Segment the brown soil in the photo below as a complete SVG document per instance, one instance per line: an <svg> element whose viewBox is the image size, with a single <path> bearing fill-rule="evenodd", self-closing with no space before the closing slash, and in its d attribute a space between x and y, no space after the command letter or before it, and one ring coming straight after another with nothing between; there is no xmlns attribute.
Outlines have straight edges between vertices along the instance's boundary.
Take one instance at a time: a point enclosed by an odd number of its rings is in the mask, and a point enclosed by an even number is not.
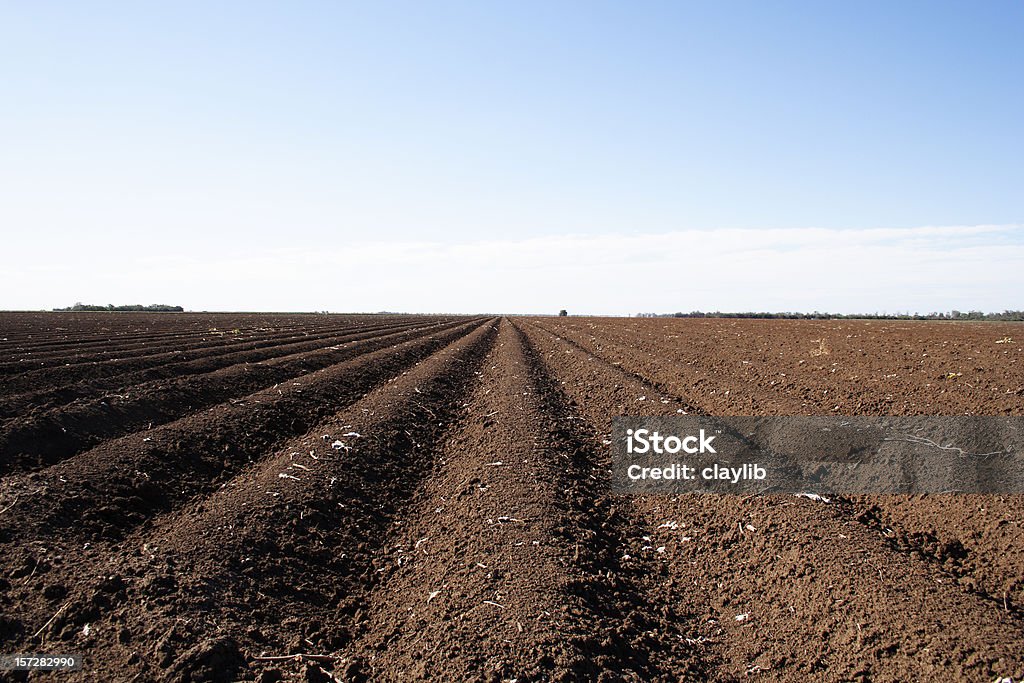
<svg viewBox="0 0 1024 683"><path fill-rule="evenodd" d="M1014 496L866 496L821 502L787 496L620 497L610 494L608 436L612 417L623 414L1021 414L1024 404L1021 344L994 342L1024 335L1016 325L859 322L258 315L1 314L0 324L0 583L0 652L83 653L87 664L79 674L8 674L12 680L216 681L595 680L984 680L1024 675L1024 501Z"/></svg>

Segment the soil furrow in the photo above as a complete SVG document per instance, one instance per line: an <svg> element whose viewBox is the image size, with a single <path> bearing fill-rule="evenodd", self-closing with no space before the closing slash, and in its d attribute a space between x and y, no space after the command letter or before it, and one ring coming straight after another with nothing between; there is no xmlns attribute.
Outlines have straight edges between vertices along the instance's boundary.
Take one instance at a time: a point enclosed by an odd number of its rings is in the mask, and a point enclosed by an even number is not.
<svg viewBox="0 0 1024 683"><path fill-rule="evenodd" d="M162 681L235 679L269 666L253 660L259 653L332 652L341 647L343 635L336 627L338 615L346 615L349 597L374 569L369 561L419 480L431 470L436 444L460 412L479 365L496 338L493 320L463 335L307 433L265 457L211 496L128 537L122 559L103 566L103 576L81 578L62 600L69 607L42 631L45 638L82 650L94 666L72 680L93 680L97 677ZM24 630L27 634L47 612L43 611ZM68 579L69 573L54 572L55 577Z"/></svg>
<svg viewBox="0 0 1024 683"><path fill-rule="evenodd" d="M386 381L481 324L473 322L373 352L304 376L298 384L293 382L252 395L243 402L226 404L168 424L108 442L39 472L9 476L0 481L0 510L0 546L20 547L33 540L49 539L51 529L61 528L61 542L68 545L104 538L117 539L155 514L177 507L193 496L208 492L225 483L246 464L354 402L379 383Z"/></svg>
<svg viewBox="0 0 1024 683"><path fill-rule="evenodd" d="M849 512L849 518L864 524L881 535L892 548L939 567L967 592L976 594L990 602L994 609L1021 618L1024 601L1024 561L1002 549L1018 546L1024 537L1024 498L1017 496L961 496L933 495L909 498L902 496L850 496L839 510ZM582 331L573 334L580 342L565 337L566 342L596 357L607 354L640 381L658 387L659 391L681 390L693 396L701 387L676 380L670 388L655 382L646 375L681 377L666 370L665 364L672 353L645 354L655 358L645 365L631 357L627 349L608 342L604 335L586 341ZM779 406L777 398L773 408L751 396L764 396L764 388L751 380L746 389L719 390L703 395L716 407L716 414L733 415L745 414L754 402L759 414L772 414ZM808 401L807 395L799 394L788 404L793 411L803 413L836 414L831 402L822 403L821 397ZM858 404L848 409L844 407L843 414L885 414ZM709 414L699 407L693 406L687 412ZM536 325L554 336L547 325ZM566 326L557 326L564 333Z"/></svg>
<svg viewBox="0 0 1024 683"><path fill-rule="evenodd" d="M835 496L615 495L611 487L610 425L615 415L865 415L1022 414L1024 364L1019 325L878 321L650 320L561 317L490 319L455 316L252 314L16 313L0 315L0 365L25 357L53 366L0 375L0 440L17 435L23 445L0 453L0 469L22 466L7 457L57 463L0 477L0 652L85 653L85 668L71 675L0 673L0 680L346 682L425 680L518 681L1024 680L1024 495Z"/></svg>
<svg viewBox="0 0 1024 683"><path fill-rule="evenodd" d="M183 342L200 337L211 337L210 330L195 330L191 331L177 330L169 330L164 332L147 334L118 334L92 335L87 337L40 340L33 344L27 342L15 344L10 341L0 343L0 354L7 356L21 354L42 354L57 353L72 354L76 352L108 347L112 344L141 344L146 343L159 345L172 340ZM260 335L269 330L247 327L238 329L238 334L249 336ZM294 326L287 328L275 328L273 332L279 334L293 334L308 328L301 326Z"/></svg>
<svg viewBox="0 0 1024 683"><path fill-rule="evenodd" d="M18 374L27 371L54 368L72 368L78 365L95 364L117 359L142 359L171 352L190 351L199 351L222 348L242 348L267 337L248 335L240 330L227 333L222 332L199 334L191 338L181 339L171 336L152 342L125 342L119 339L113 339L106 343L96 343L95 348L58 350L26 354L16 359L0 362L0 375ZM296 337L290 334L285 337Z"/></svg>
<svg viewBox="0 0 1024 683"><path fill-rule="evenodd" d="M122 373L75 383L40 389L0 398L0 418L24 417L31 413L66 404L76 400L130 392L133 387L148 382L210 372L239 363L254 363L343 343L417 327L425 328L431 323L422 323L418 325L410 325L361 328L357 331L312 335L296 338L300 341L261 341L244 345L245 350L226 351L192 360L184 359L133 372Z"/></svg>
<svg viewBox="0 0 1024 683"><path fill-rule="evenodd" d="M238 329L244 332L283 332L323 327L327 322L339 320L340 316L294 314L276 318L267 318L265 314L247 315L223 314L186 314L150 316L144 313L112 315L104 313L91 314L7 313L4 320L5 326L4 337L0 339L0 350L21 349L29 350L55 347L64 347L93 343L106 343L112 340L156 340L170 336L191 337L209 333L216 328ZM369 318L380 318L380 316L351 315L343 317L343 322L357 324ZM103 331L97 331L101 321ZM78 329L72 330L73 325L79 325ZM19 323L23 330L18 331Z"/></svg>
<svg viewBox="0 0 1024 683"><path fill-rule="evenodd" d="M601 641L598 652L612 644L623 650L617 666L599 665L587 678L614 677L669 681L706 677L714 657L706 646L716 629L697 621L699 604L675 593L650 545L643 519L611 494L608 453L596 432L574 406L557 378L551 373L542 355L520 328L513 326L533 381L542 400L542 410L557 426L554 436L566 468L555 467L565 503L582 531L576 538L579 563L594 580L587 597L596 605L602 605L616 634Z"/></svg>
<svg viewBox="0 0 1024 683"><path fill-rule="evenodd" d="M685 412L695 414L755 414L750 412L759 409L756 398L750 398L750 406L738 413L727 413L719 410L718 395L740 397L745 395L736 385L727 383L727 379L717 374L702 371L700 379L692 384L687 383L678 365L654 354L645 353L616 344L603 338L598 341L587 339L585 334L575 329L531 320L532 325L578 349L583 353L611 366L637 381L656 388L660 393L674 396L686 404ZM702 398L699 406L684 397L697 394Z"/></svg>
<svg viewBox="0 0 1024 683"><path fill-rule="evenodd" d="M937 414L1020 414L1024 392L1024 366L1018 362L1023 348L1012 340L1016 325L992 323L898 323L890 321L841 321L685 320L644 322L610 319L597 323L541 321L545 325L576 334L575 339L601 345L606 354L648 369L645 374L684 382L684 386L697 387L705 397L704 407L717 413L731 405L748 414L865 414L888 415Z"/></svg>
<svg viewBox="0 0 1024 683"><path fill-rule="evenodd" d="M648 520L653 546L662 548L667 570L677 582L704 598L708 619L720 623L726 635L716 650L724 662L715 674L726 677L754 675L782 680L804 675L845 679L900 680L921 675L976 678L1021 675L1024 631L1009 615L996 613L984 599L963 593L947 575L894 549L835 505L777 496L744 498L710 495L626 498ZM623 386L622 375L552 342L528 326L526 332L544 353L544 359L598 433L605 435L615 414L671 414L669 407L654 402L623 412L621 394L648 395L654 387L640 383ZM967 630L949 631L951 623Z"/></svg>
<svg viewBox="0 0 1024 683"><path fill-rule="evenodd" d="M28 370L12 376L0 378L0 394L9 395L62 386L71 381L85 381L104 378L113 378L151 368L156 368L174 363L214 358L227 354L277 345L274 339L266 342L245 342L193 348L178 348L174 350L143 357L110 359L93 363L82 363L71 366L58 366ZM358 333L356 329L304 336L302 341L327 340L339 335ZM388 329L391 325L382 325L376 329ZM401 329L408 324L404 322L395 329ZM422 324L429 324L431 320L424 320ZM364 328L364 331L373 331L373 328Z"/></svg>
<svg viewBox="0 0 1024 683"><path fill-rule="evenodd" d="M237 316L214 315L193 321L190 329L185 321L191 315L169 317L170 326L165 331L149 333L127 334L112 330L108 333L76 338L53 339L44 336L35 342L12 346L9 338L7 342L0 341L0 355L9 355L18 353L74 355L81 351L87 352L92 349L133 348L144 343L154 347L164 346L171 341L186 346L190 340L233 342L238 340L313 334L332 330L354 329L386 322L392 324L424 316L349 315L343 316L306 316L309 320L299 323L293 321L305 317L300 315L290 316L293 322L269 321L265 324L254 323L251 316L243 316L240 322ZM112 318L101 314L107 323Z"/></svg>
<svg viewBox="0 0 1024 683"><path fill-rule="evenodd" d="M837 500L849 516L878 534L895 550L932 564L958 584L966 593L976 595L989 602L993 610L1007 614L1024 626L1024 559L1011 549L1024 546L1024 516L1020 512L1023 502L1014 496L978 495L938 495L912 496L852 496Z"/></svg>
<svg viewBox="0 0 1024 683"><path fill-rule="evenodd" d="M570 418L550 412L552 397L536 375L519 334L504 320L495 351L490 356L463 419L437 456L433 474L425 480L372 560L377 570L365 578L364 595L357 603L358 617L349 629L355 637L343 653L342 680L600 680L603 672L617 672L621 679L656 680L661 669L644 603L631 574L618 567L617 525L605 499L589 489L594 465L562 424Z"/></svg>
<svg viewBox="0 0 1024 683"><path fill-rule="evenodd" d="M62 363L73 364L101 360L113 354L121 354L125 357L141 350L157 353L170 348L201 348L205 346L236 344L270 338L300 337L304 332L276 332L270 335L256 331L236 329L228 333L195 332L182 334L169 334L147 338L134 338L114 337L63 347L36 349L19 349L11 352L18 357L4 359L0 364L0 369L12 364L19 364L23 367L26 362L37 365L44 362L48 364Z"/></svg>
<svg viewBox="0 0 1024 683"><path fill-rule="evenodd" d="M256 364L240 363L208 373L161 381L134 388L122 394L89 401L82 401L41 414L5 424L0 436L0 473L49 466L106 440L169 422L210 406L230 400L241 400L247 395L270 386L296 380L301 376L375 350L426 334L433 328L429 327L370 338L277 358ZM440 329L454 327L455 323L448 323Z"/></svg>

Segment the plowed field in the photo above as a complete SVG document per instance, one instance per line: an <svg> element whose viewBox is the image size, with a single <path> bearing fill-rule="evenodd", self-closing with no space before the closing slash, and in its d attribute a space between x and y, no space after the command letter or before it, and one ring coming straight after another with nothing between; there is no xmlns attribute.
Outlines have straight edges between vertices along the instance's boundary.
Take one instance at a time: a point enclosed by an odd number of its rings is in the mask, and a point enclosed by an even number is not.
<svg viewBox="0 0 1024 683"><path fill-rule="evenodd" d="M609 476L611 419L617 415L794 415L1024 415L1024 328L1012 324L962 323L228 314L6 314L0 324L0 653L81 653L86 663L78 673L6 673L12 680L137 681L377 681L980 680L1024 677L1024 498L992 495L865 496L814 500L791 496L613 496Z"/></svg>

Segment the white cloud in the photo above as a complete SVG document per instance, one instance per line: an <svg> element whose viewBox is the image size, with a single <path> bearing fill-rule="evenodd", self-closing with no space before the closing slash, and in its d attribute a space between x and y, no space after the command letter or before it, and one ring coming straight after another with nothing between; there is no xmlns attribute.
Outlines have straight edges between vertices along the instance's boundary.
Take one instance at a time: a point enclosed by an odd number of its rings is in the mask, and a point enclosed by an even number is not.
<svg viewBox="0 0 1024 683"><path fill-rule="evenodd" d="M179 303L190 309L227 310L274 310L512 312L553 312L564 307L575 313L630 314L641 311L736 310L825 310L837 312L912 311L1023 308L1019 293L1024 291L1024 244L1020 226L956 226L906 229L826 230L822 229L692 230L659 234L607 235L570 235L464 243L426 242L366 242L347 245L301 245L275 250L239 249L239 253L208 253L194 245L167 256L125 262L121 254L56 254L44 259L15 258L0 277L0 306L7 308L45 308L83 301L94 303Z"/></svg>

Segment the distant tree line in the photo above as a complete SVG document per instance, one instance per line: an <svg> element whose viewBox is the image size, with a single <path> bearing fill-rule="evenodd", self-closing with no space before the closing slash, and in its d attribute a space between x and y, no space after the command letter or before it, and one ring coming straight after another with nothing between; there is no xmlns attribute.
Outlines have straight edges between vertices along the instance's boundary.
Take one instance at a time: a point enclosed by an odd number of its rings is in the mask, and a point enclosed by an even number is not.
<svg viewBox="0 0 1024 683"><path fill-rule="evenodd" d="M647 313L638 313L637 317L715 318L778 319L809 319L820 320L843 319L896 320L948 320L971 321L1024 321L1024 310L1007 310L1000 313L985 313L981 311L971 311L965 312L954 310L947 313L941 312L920 313L870 314L837 314L814 311L809 313L791 312L712 312L692 311L688 313L680 312L669 314Z"/></svg>
<svg viewBox="0 0 1024 683"><path fill-rule="evenodd" d="M72 306L65 308L55 308L54 311L65 312L99 312L106 311L129 312L184 312L183 307L160 304L153 304L146 306L140 304L130 305L121 305L117 306L110 304L105 306L85 304L78 302Z"/></svg>

